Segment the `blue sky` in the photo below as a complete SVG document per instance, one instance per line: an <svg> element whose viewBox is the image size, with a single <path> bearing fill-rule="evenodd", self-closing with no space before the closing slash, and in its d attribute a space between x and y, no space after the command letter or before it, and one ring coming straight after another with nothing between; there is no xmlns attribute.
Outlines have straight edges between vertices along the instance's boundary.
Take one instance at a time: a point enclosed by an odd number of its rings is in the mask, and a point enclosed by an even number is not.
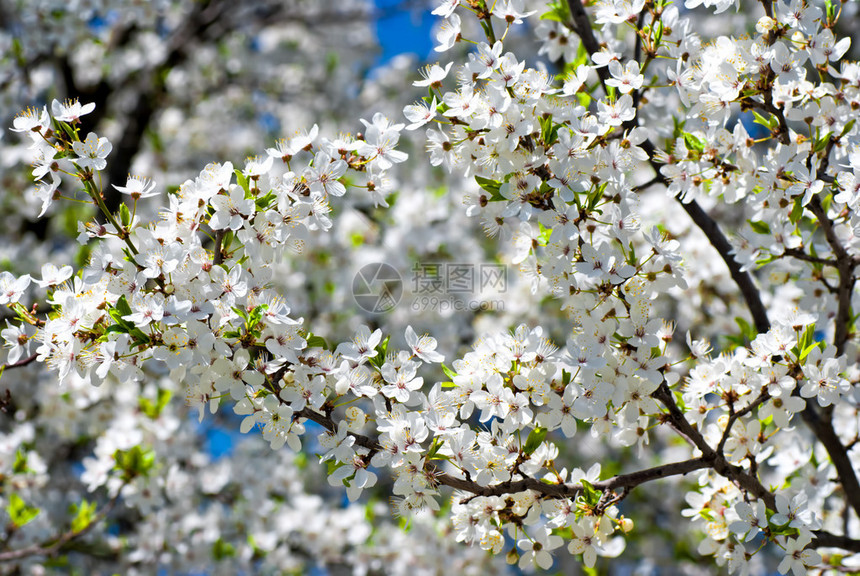
<svg viewBox="0 0 860 576"><path fill-rule="evenodd" d="M383 64L395 56L402 53L412 53L416 55L422 60L426 59L433 49L433 42L431 34L432 27L437 17L430 14L429 10L407 9L398 9L399 5L403 4L403 0L373 0L383 15L377 22L377 32L382 52L378 60L378 64Z"/></svg>

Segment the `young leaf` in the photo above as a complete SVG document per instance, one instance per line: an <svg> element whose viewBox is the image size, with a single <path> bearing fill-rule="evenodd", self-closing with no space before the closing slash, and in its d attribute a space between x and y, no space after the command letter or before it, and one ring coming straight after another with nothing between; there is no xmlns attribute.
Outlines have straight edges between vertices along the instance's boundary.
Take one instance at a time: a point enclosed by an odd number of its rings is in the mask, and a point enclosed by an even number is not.
<svg viewBox="0 0 860 576"><path fill-rule="evenodd" d="M79 533L89 527L95 519L96 515L97 507L95 503L91 503L84 499L80 504L73 504L71 512L75 515L72 521L71 527L73 532Z"/></svg>
<svg viewBox="0 0 860 576"><path fill-rule="evenodd" d="M529 455L535 452L544 440L546 437L548 430L541 427L535 427L530 433L523 448L523 453Z"/></svg>
<svg viewBox="0 0 860 576"><path fill-rule="evenodd" d="M25 525L35 518L40 513L40 509L26 504L22 498L17 493L12 493L9 497L7 511L12 522L15 526L19 528Z"/></svg>

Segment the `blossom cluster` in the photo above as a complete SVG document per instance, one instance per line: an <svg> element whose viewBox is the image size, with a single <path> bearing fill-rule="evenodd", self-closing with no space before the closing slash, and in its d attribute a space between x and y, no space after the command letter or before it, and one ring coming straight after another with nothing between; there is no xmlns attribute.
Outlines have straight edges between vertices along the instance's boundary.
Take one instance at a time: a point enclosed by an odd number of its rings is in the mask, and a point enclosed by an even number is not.
<svg viewBox="0 0 860 576"><path fill-rule="evenodd" d="M187 398L202 418L230 406L245 433L256 427L273 450L302 450L313 434L330 481L357 501L388 468L399 514L441 510L443 485L455 490L450 515L456 538L527 566L549 569L563 544L587 566L622 553L635 522L622 512L628 492L652 480L698 472L683 513L705 532L698 550L736 573L748 573L777 549L779 573L827 570L819 547L857 553L857 467L851 459L858 409L854 323L860 160L853 110L860 107L860 66L842 60L849 43L833 36L837 12L802 2L766 4L754 37L703 42L678 7L662 2L599 2L594 11L595 32L580 2L551 5L537 31L543 55L564 61L557 79L505 49L508 32L533 14L522 2L442 1L434 12L444 19L437 35L437 53L455 52L465 39L476 45L465 61L432 64L417 83L429 96L404 110L408 127L376 114L359 137L321 138L316 127L284 140L235 171L231 163L212 164L171 194L157 221L146 225L137 218L137 201L158 194L155 182L134 175L116 189L132 200L115 214L105 207L99 180L113 149L107 138L78 132L79 121L93 106L72 101L22 112L12 127L30 140L43 213L62 197L63 183L74 179L105 220L80 226L80 242L98 241L78 275L67 267L45 267L38 285L49 288L53 312L44 319L21 303L32 278L0 275L0 302L13 308L21 321L2 333L13 360L33 354L57 373L60 384L77 379L143 381L154 363L187 386ZM384 207L388 170L407 159L396 147L403 129L425 128L430 164L475 180L480 189L462 200L489 236L511 242L512 258L536 294L548 290L569 321L563 343L555 344L540 325L481 335L472 350L446 365L435 338L407 327L404 338L362 325L349 340L333 344L291 314L287 300L271 288L273 266L285 251L301 252L309 237L332 229L331 200L362 186ZM659 314L664 297L688 287L682 244L671 236L671 226L642 226L647 189L658 185L694 219L730 269L754 320L715 358L707 341L688 335L684 353L674 342L674 325ZM603 467L564 465L565 441L584 430L616 447L634 447L643 460L651 447L673 432L689 443L683 458L625 474L603 475ZM766 309L749 271L766 265L808 289L790 307ZM138 469L111 446L84 463L90 488L120 494L131 478L111 475L116 466ZM744 223L730 243L698 202L735 205ZM464 39L466 13L476 16L483 38ZM810 445L806 460L783 450L794 442ZM765 131L757 138L739 117L748 113ZM733 2L704 2L719 14ZM841 501L844 519L830 512Z"/></svg>

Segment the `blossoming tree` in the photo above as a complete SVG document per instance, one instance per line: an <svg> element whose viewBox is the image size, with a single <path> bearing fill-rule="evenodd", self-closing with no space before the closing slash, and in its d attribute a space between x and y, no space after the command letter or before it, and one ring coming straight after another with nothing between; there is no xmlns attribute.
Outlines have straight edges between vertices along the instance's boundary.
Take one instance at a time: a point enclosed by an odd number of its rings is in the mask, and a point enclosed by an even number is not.
<svg viewBox="0 0 860 576"><path fill-rule="evenodd" d="M273 463L310 449L318 454L329 482L354 502L366 497L386 473L397 514L420 518L433 511L449 524L449 537L527 567L547 569L568 553L592 570L600 556L624 561L625 548L650 521L638 497L673 482L682 498L669 499L697 542L697 553L734 573L844 573L856 569L860 545L858 358L854 311L860 166L856 112L860 105L860 65L844 58L851 42L833 32L851 8L834 2L760 2L749 36L704 38L694 25L703 14L723 14L737 4L731 0L557 2L537 8L516 0L442 0L433 11L441 20L435 50L450 61L432 64L415 81L428 95L402 111L407 123L375 113L357 135L325 137L313 129L277 143L236 168L229 162L212 163L168 194L144 176L111 185L127 199L115 209L105 203L104 174L114 148L109 139L81 127L93 104L73 100L24 110L12 126L29 145L43 211L69 199L91 203L101 216L79 228L89 256L80 268L48 262L38 274L0 274L0 301L17 315L3 334L9 350L4 380L35 361L46 365L53 384L88 407L118 381L141 393L115 404L150 417L146 432L123 433L126 420L93 411L113 424L81 463L88 489L109 494L103 508L81 501L66 532L26 532L41 504L27 499L28 457L4 459L2 498L10 521L0 561L42 558L86 538L122 501L138 502L147 523L167 522L148 501L154 491L186 490L193 463L178 457L160 487L152 484L159 457L150 444L187 441L158 426L161 411L173 409L163 387L179 382L202 420L236 413L242 433L257 428L271 449L234 489L244 491L277 474ZM297 318L273 274L285 254L337 229L337 205L353 193L371 194L381 206L389 198L388 177L408 160L398 147L404 130L425 129L427 153L419 159L468 181L449 189L517 266L549 323L513 324L510 330L480 333L470 352L445 358L436 339L408 325L396 335L364 324L339 342L312 318ZM287 544L265 539L280 502L272 496L235 527L251 565L277 570ZM235 554L236 545L223 538L206 540L205 518L184 540L139 544L134 554L182 558L206 552L216 561ZM523 22L533 22L540 52L556 64L554 76L510 49ZM690 243L702 245L699 259L720 259L718 273L732 282L706 298L689 288L714 288L700 271L716 265L689 259ZM588 441L627 453L622 469L607 458L585 463L576 447ZM689 311L696 298L723 300L725 315L744 306L735 324ZM87 552L127 562L120 542ZM161 200L157 218L143 222L138 207ZM24 422L7 437L18 446L29 435ZM685 344L675 337L675 322L690 324ZM34 307L34 294L47 294L46 305ZM720 336L717 351L705 340Z"/></svg>

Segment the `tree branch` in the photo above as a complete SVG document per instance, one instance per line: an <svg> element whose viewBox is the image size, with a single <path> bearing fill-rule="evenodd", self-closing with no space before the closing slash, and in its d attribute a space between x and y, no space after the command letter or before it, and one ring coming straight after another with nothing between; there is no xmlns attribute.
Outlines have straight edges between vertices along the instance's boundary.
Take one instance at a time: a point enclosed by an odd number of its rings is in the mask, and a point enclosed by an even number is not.
<svg viewBox="0 0 860 576"><path fill-rule="evenodd" d="M548 484L537 479L529 477L488 486L484 486L474 481L458 477L445 473L435 475L436 481L440 484L478 496L499 496L532 490L546 497L573 498L584 489L581 485L559 484ZM594 482L592 486L601 491L609 491L621 488L628 490L646 482L687 473L710 467L713 463L704 458L694 458L689 460L662 465L626 474L619 475L606 480ZM322 426L332 433L338 429L334 419L306 407L294 414L294 418L306 418ZM350 432L356 444L369 450L373 453L383 449L377 440L361 434ZM429 462L425 466L433 466ZM285 402L278 397L280 402Z"/></svg>
<svg viewBox="0 0 860 576"><path fill-rule="evenodd" d="M835 321L835 331L834 340L837 356L844 353L845 345L849 337L849 326L851 314L851 297L855 281L854 274L855 264L854 260L839 240L832 221L827 215L824 209L819 195L814 195L806 206L815 216L828 244L831 249L836 260L836 265L839 276L839 284L837 289L838 299L838 309Z"/></svg>
<svg viewBox="0 0 860 576"><path fill-rule="evenodd" d="M846 500L860 517L860 485L852 463L846 450L836 432L830 419L822 417L816 409L811 398L807 400L807 407L800 413L806 424L825 448L837 472L839 481L842 485Z"/></svg>
<svg viewBox="0 0 860 576"><path fill-rule="evenodd" d="M565 24L579 36L590 57L594 54L600 51L600 46L595 37L592 30L590 18L585 10L581 0L568 0L568 5L572 18L572 22ZM605 66L596 69L602 83L606 92L606 86L605 82L612 77Z"/></svg>
<svg viewBox="0 0 860 576"><path fill-rule="evenodd" d="M783 254L785 256L789 256L797 259L803 261L835 267L837 267L837 262L833 259L817 257L808 254L803 250L799 248L785 248Z"/></svg>
<svg viewBox="0 0 860 576"><path fill-rule="evenodd" d="M817 548L820 547L829 547L838 548L856 553L860 553L860 540L851 539L845 536L837 535L820 530L813 532L814 538L809 547Z"/></svg>
<svg viewBox="0 0 860 576"><path fill-rule="evenodd" d="M31 556L52 556L57 553L68 543L84 535L105 518L115 506L122 491L122 487L118 491L86 527L78 531L70 530L60 535L51 541L26 547L21 549L4 552L0 552L0 562L7 562L24 558Z"/></svg>
<svg viewBox="0 0 860 576"><path fill-rule="evenodd" d="M749 272L742 271L740 266L736 261L731 253L733 249L714 219L709 216L696 201L692 201L688 203L681 202L682 206L691 218L707 237L711 244L717 251L727 266L733 280L740 290L743 297L752 316L757 332L762 333L769 331L770 324L764 304Z"/></svg>
<svg viewBox="0 0 860 576"><path fill-rule="evenodd" d="M0 365L0 376L6 369L12 369L25 366L30 364L34 362L39 355L35 353L30 356L26 358L10 364L4 364Z"/></svg>
<svg viewBox="0 0 860 576"><path fill-rule="evenodd" d="M740 290L750 312L758 332L766 332L770 326L766 311L751 275L741 269L731 253L733 249L715 221L694 201L685 203L678 199L687 213L698 227L702 230L728 267L731 276ZM568 0L573 22L567 24L580 38L590 56L600 49L592 31L590 20L580 0ZM650 163L656 174L656 182L648 182L649 186L653 183L669 184L660 171L660 167L655 158L656 146L649 140L645 140L640 146L647 153ZM605 66L597 69L605 89L605 81L611 77ZM625 128L631 128L638 125L638 114L630 126Z"/></svg>
<svg viewBox="0 0 860 576"><path fill-rule="evenodd" d="M743 489L760 499L772 510L776 510L775 497L752 475L739 466L728 463L723 454L712 449L700 432L689 423L677 405L667 384L663 382L651 396L663 403L668 411L667 418L674 428L693 442L703 454L703 458L714 471L736 483Z"/></svg>
<svg viewBox="0 0 860 576"><path fill-rule="evenodd" d="M475 482L447 474L436 475L438 483L479 496L501 496L531 490L546 497L559 498L574 498L585 488L578 484L549 484L530 477L488 486L483 486ZM689 460L661 465L632 473L619 475L609 479L592 483L593 487L604 492L623 488L628 490L644 483L673 476L685 474L711 466L702 458L694 458Z"/></svg>
<svg viewBox="0 0 860 576"><path fill-rule="evenodd" d="M336 432L337 426L332 418L314 411L306 407L294 414L294 418L305 418L314 422L322 426L331 432ZM355 440L355 444L370 450L372 454L379 451L383 448L376 440L361 434L351 432L349 433ZM280 402L285 402L278 396Z"/></svg>

